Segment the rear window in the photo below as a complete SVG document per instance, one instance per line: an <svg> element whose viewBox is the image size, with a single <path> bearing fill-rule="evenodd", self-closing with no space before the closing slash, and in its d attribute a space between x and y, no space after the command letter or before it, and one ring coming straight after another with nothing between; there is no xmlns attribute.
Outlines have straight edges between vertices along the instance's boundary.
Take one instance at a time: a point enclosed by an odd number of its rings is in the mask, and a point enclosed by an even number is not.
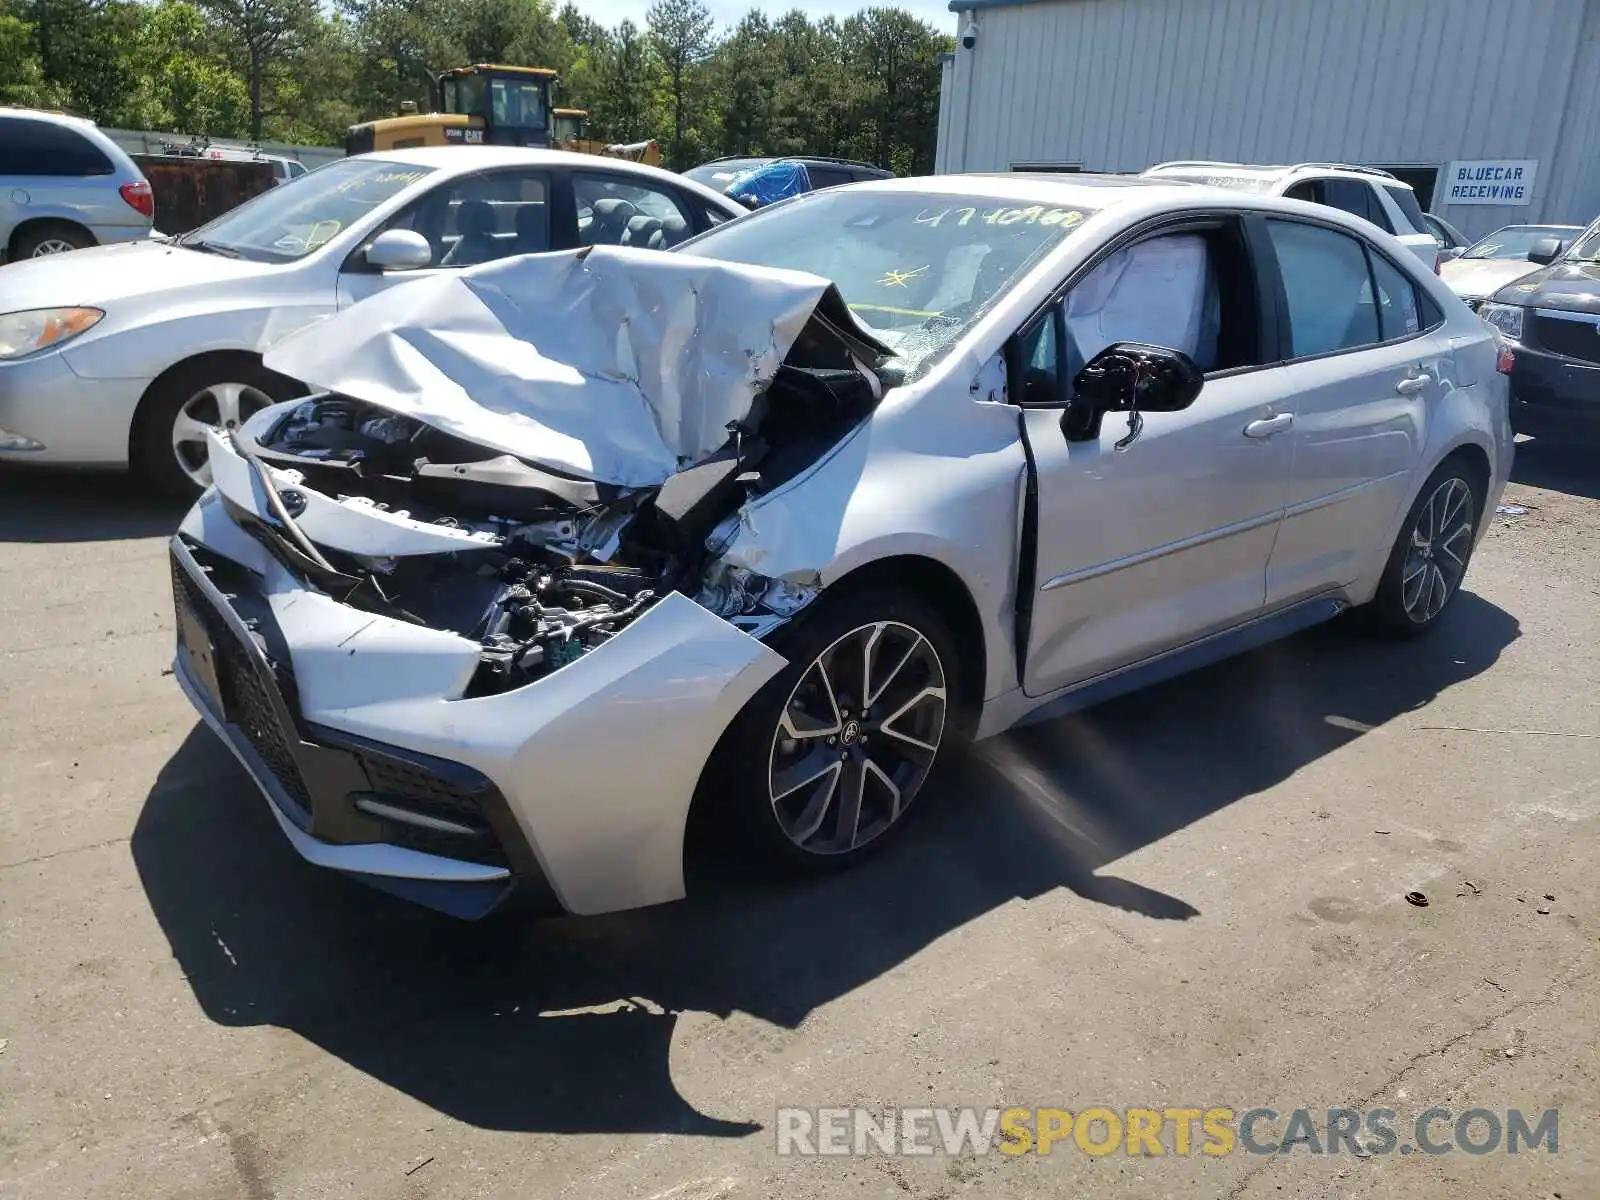
<svg viewBox="0 0 1600 1200"><path fill-rule="evenodd" d="M855 182L860 176L850 170L839 167L808 164L806 166L808 175L814 188L826 188Z"/></svg>
<svg viewBox="0 0 1600 1200"><path fill-rule="evenodd" d="M1361 180L1337 178L1326 178L1318 181L1317 185L1322 203L1365 219L1387 232L1394 233L1392 222L1372 186Z"/></svg>
<svg viewBox="0 0 1600 1200"><path fill-rule="evenodd" d="M111 175L114 171L113 164L103 151L82 134L66 126L50 122L24 118L0 117L0 175L40 177L78 177Z"/></svg>
<svg viewBox="0 0 1600 1200"><path fill-rule="evenodd" d="M1385 184L1384 189L1399 208L1414 232L1428 232L1428 226L1414 190L1408 187Z"/></svg>
<svg viewBox="0 0 1600 1200"><path fill-rule="evenodd" d="M728 187L739 174L751 167L760 165L771 160L762 158L745 158L709 163L683 172L684 177L724 194Z"/></svg>

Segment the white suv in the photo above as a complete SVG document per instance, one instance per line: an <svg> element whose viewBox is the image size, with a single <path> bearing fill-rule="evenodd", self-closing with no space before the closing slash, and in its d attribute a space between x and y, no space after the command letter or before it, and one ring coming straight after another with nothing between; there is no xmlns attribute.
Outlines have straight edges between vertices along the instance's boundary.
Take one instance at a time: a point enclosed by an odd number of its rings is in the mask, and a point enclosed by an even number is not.
<svg viewBox="0 0 1600 1200"><path fill-rule="evenodd" d="M1306 163L1290 166L1270 166L1204 161L1176 161L1156 165L1143 173L1146 177L1186 181L1323 204L1363 218L1396 237L1437 273L1439 244L1429 230L1413 188L1386 171L1376 168L1328 163Z"/></svg>

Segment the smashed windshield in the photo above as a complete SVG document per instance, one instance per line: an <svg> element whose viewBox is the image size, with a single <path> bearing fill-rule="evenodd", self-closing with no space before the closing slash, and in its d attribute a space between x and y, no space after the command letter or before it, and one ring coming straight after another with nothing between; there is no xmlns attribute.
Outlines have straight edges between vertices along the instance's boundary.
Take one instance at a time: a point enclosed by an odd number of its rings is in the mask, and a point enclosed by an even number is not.
<svg viewBox="0 0 1600 1200"><path fill-rule="evenodd" d="M918 194L871 190L823 190L796 197L753 216L724 224L684 245L687 253L756 265L804 271L833 281L853 313L905 362L910 377L923 373L947 347L960 338L1016 279L1084 222L1091 212L1080 207L998 200L979 196Z"/></svg>
<svg viewBox="0 0 1600 1200"><path fill-rule="evenodd" d="M290 261L311 253L428 174L433 168L364 157L337 160L263 193L177 240L179 244L198 250L261 261Z"/></svg>
<svg viewBox="0 0 1600 1200"><path fill-rule="evenodd" d="M1524 226L1520 227L1507 227L1487 236L1462 253L1461 258L1477 260L1523 260L1535 244L1548 238L1555 238L1565 246L1570 243L1575 230L1550 227Z"/></svg>

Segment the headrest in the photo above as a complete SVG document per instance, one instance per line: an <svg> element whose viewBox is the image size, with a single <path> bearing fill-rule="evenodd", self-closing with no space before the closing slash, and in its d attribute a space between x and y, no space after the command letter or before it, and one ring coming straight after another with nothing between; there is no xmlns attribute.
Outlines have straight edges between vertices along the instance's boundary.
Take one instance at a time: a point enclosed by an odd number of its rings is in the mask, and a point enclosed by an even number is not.
<svg viewBox="0 0 1600 1200"><path fill-rule="evenodd" d="M493 208L488 202L480 200L470 200L460 203L457 214L457 227L464 236L482 236L494 233L497 225L496 217Z"/></svg>

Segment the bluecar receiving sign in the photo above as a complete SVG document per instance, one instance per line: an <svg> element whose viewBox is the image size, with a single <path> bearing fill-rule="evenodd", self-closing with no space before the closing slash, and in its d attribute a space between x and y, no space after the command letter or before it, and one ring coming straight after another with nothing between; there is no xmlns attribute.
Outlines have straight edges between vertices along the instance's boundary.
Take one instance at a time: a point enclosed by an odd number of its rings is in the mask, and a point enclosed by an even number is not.
<svg viewBox="0 0 1600 1200"><path fill-rule="evenodd" d="M1537 160L1473 160L1450 162L1445 183L1443 203L1453 205L1528 205L1532 197L1538 164Z"/></svg>

